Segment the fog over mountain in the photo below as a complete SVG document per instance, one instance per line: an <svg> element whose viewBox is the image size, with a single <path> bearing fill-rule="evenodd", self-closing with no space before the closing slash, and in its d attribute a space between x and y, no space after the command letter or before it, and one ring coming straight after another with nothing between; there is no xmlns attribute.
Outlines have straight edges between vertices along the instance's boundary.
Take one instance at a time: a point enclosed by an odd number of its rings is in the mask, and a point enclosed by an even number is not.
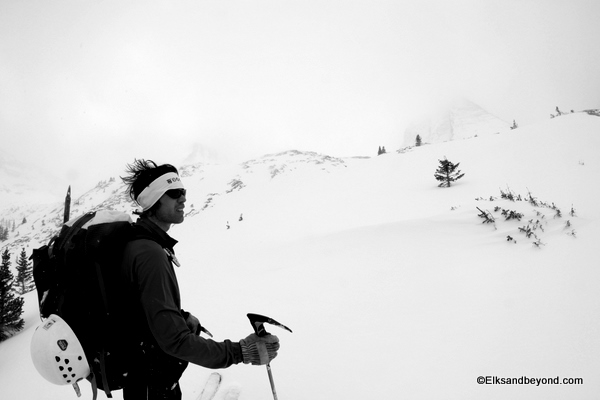
<svg viewBox="0 0 600 400"><path fill-rule="evenodd" d="M56 201L61 192L66 193L66 182L53 175L51 165L46 168L42 168L8 153L4 150L0 149L0 208L7 205L26 201L28 204L33 202L38 204Z"/></svg>
<svg viewBox="0 0 600 400"><path fill-rule="evenodd" d="M420 119L414 122L405 129L403 139L403 146L407 146L414 145L416 136L419 135L424 143L433 143L471 138L472 137L490 134L495 134L507 129L511 124L502 120L474 103L466 99L459 99L443 107L436 107L432 109Z"/></svg>

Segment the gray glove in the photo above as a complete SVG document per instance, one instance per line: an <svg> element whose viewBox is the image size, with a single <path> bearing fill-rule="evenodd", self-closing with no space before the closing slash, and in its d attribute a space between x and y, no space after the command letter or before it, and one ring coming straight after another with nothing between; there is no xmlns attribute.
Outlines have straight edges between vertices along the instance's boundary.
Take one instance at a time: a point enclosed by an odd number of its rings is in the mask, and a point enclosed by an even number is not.
<svg viewBox="0 0 600 400"><path fill-rule="evenodd" d="M245 364L260 365L266 365L277 356L277 351L280 347L278 337L270 334L260 337L253 333L244 339L240 340L240 344L242 351L243 361Z"/></svg>

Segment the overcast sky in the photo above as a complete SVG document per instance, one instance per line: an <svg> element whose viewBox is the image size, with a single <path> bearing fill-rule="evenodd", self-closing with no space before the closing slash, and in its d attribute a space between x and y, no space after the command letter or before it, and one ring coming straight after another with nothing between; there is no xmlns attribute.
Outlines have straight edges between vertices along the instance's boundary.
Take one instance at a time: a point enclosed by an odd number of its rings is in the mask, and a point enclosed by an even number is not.
<svg viewBox="0 0 600 400"><path fill-rule="evenodd" d="M354 0L166 0L162 1L0 0L0 148L24 161L46 165L55 175L72 180L94 179L105 170L119 171L136 157L174 163L182 162L196 147L206 155L226 161L241 161L265 154L289 149L310 150L336 156L371 155L380 144L390 150L400 148L403 130L411 118L435 102L456 95L466 97L506 121L517 120L521 125L547 119L556 106L566 109L600 108L600 0L403 1Z"/></svg>

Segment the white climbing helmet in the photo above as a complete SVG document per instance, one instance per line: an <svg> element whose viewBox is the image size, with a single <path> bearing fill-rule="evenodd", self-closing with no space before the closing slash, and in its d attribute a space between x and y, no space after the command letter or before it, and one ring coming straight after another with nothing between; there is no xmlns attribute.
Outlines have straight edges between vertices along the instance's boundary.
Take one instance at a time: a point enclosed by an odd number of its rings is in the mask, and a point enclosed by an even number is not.
<svg viewBox="0 0 600 400"><path fill-rule="evenodd" d="M36 330L32 338L31 347L31 354L34 365L39 373L47 380L52 383L59 385L73 385L78 381L87 377L90 373L89 365L82 347L74 332L62 318L52 313Z"/></svg>

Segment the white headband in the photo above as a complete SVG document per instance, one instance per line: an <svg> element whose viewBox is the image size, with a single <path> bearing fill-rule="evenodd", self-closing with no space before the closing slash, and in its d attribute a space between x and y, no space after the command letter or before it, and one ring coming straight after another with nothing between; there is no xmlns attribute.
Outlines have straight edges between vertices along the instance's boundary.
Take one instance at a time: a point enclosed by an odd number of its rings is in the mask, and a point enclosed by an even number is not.
<svg viewBox="0 0 600 400"><path fill-rule="evenodd" d="M184 187L177 173L173 172L169 172L162 175L156 179L147 187L141 192L137 198L137 203L142 207L142 211L146 211L152 207L162 196L167 191L173 189L183 189Z"/></svg>

